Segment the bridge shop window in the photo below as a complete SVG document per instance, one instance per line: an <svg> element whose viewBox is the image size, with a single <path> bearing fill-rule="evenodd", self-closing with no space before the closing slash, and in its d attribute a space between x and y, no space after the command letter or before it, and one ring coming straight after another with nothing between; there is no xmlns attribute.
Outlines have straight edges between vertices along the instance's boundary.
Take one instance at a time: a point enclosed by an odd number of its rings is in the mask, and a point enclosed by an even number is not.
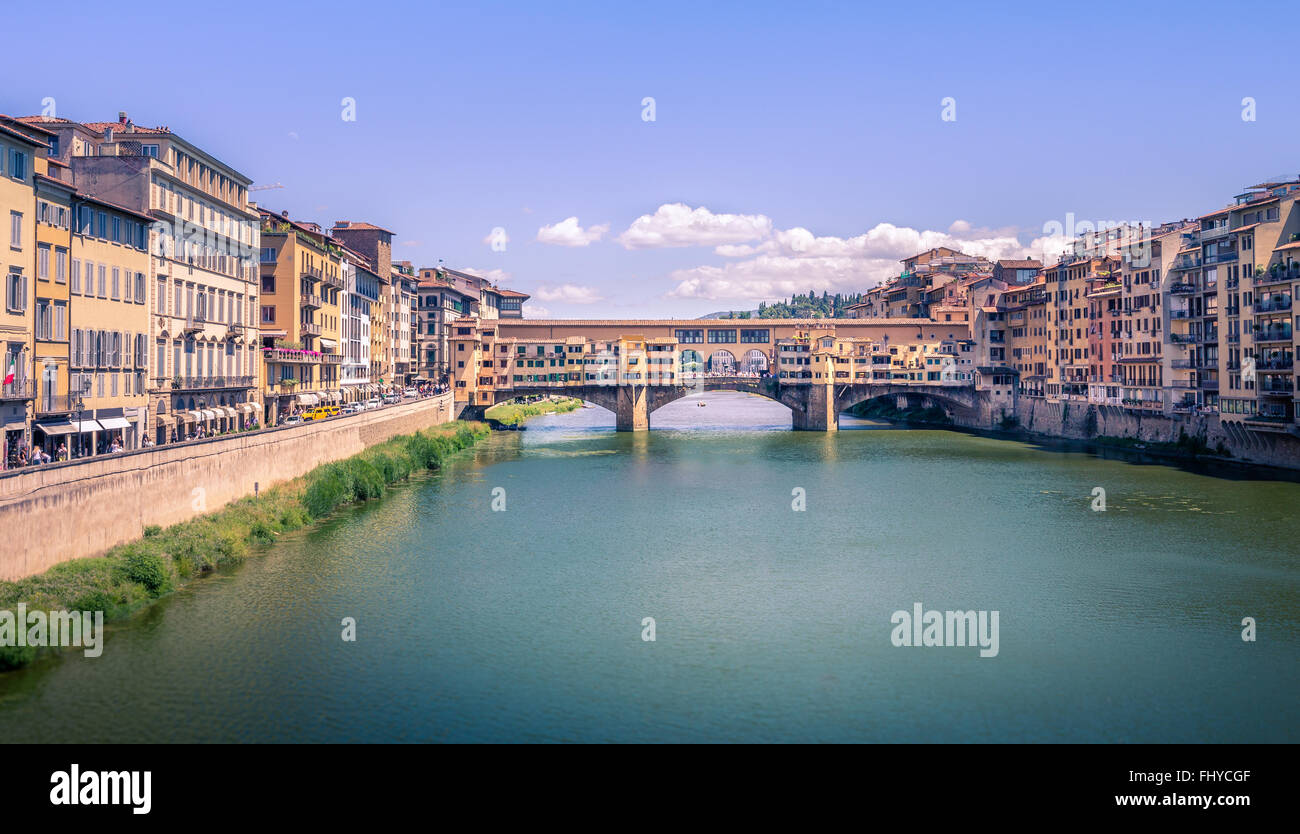
<svg viewBox="0 0 1300 834"><path fill-rule="evenodd" d="M740 332L740 343L768 343L770 340L769 336L770 332L766 329L742 329Z"/></svg>
<svg viewBox="0 0 1300 834"><path fill-rule="evenodd" d="M704 343L704 335L703 330L682 330L680 329L675 331L675 338L679 343L692 344Z"/></svg>
<svg viewBox="0 0 1300 834"><path fill-rule="evenodd" d="M712 329L708 331L708 342L712 344L725 343L736 343L736 330L716 330Z"/></svg>

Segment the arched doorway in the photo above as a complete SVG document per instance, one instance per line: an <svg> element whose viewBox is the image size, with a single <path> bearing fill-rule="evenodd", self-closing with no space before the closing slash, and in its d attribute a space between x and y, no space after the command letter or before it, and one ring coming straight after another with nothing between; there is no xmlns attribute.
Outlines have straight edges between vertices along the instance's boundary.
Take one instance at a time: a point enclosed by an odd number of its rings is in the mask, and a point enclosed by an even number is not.
<svg viewBox="0 0 1300 834"><path fill-rule="evenodd" d="M767 356L762 350L756 349L752 349L745 354L740 364L740 372L747 374L760 375L766 373L769 367L769 362Z"/></svg>
<svg viewBox="0 0 1300 834"><path fill-rule="evenodd" d="M729 351L724 349L716 351L709 357L707 370L711 373L718 374L734 374L736 370L736 360L734 355Z"/></svg>

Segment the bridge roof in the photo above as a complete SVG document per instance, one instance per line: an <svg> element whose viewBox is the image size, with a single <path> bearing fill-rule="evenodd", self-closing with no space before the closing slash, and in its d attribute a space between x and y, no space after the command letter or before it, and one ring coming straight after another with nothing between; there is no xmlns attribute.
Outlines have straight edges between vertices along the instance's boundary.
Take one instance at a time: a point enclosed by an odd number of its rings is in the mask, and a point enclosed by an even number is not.
<svg viewBox="0 0 1300 834"><path fill-rule="evenodd" d="M763 319L669 319L659 320L637 319L584 320L580 319L495 319L499 324L510 327L525 326L631 326L656 327L673 327L688 329L775 326L786 327L795 326L876 327L884 325L920 327L928 325L942 325L965 324L956 322L941 322L927 318L896 317L892 318L811 318L805 319L785 318Z"/></svg>

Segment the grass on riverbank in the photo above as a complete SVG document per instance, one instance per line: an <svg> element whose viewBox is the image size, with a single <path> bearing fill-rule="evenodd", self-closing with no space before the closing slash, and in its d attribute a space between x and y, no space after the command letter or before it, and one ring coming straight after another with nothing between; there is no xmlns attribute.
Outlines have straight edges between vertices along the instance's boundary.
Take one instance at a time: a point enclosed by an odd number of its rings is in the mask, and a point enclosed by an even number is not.
<svg viewBox="0 0 1300 834"><path fill-rule="evenodd" d="M345 504L381 497L388 486L424 469L437 469L452 455L477 443L489 434L482 423L456 423L392 438L348 459L322 465L297 479L234 502L217 511L166 528L146 527L142 539L113 548L103 557L75 559L57 565L42 574L0 584L0 609L13 611L23 602L29 611L103 611L106 621L124 618L159 597L216 568L242 561L256 545L268 543L281 533L297 529L324 518ZM38 648L0 645L0 671L29 664L37 656Z"/></svg>
<svg viewBox="0 0 1300 834"><path fill-rule="evenodd" d="M548 399L533 403L519 403L515 402L500 404L489 409L485 412L485 416L502 424L512 426L517 425L530 417L553 413L565 413L578 409L582 404L581 400L569 398L558 401L552 401Z"/></svg>

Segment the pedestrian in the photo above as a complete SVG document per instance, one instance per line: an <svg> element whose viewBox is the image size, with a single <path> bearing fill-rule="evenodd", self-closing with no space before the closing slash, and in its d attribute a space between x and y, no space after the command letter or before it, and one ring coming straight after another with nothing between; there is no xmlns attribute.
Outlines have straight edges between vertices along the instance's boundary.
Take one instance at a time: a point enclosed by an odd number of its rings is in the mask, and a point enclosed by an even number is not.
<svg viewBox="0 0 1300 834"><path fill-rule="evenodd" d="M60 442L57 451L57 457L59 461L68 461L68 448L64 442Z"/></svg>

